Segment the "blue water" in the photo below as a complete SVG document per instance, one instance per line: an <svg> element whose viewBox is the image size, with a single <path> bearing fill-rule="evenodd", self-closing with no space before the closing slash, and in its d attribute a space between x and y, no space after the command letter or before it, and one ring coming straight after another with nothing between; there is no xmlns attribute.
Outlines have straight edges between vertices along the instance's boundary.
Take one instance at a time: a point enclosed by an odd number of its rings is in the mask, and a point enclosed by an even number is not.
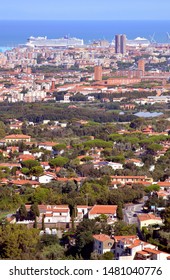
<svg viewBox="0 0 170 280"><path fill-rule="evenodd" d="M114 38L115 34L120 33L126 34L128 39L133 39L139 36L144 37L150 40L153 35L156 42L161 43L170 43L170 39L168 39L167 32L170 32L170 21L130 21L132 20L126 21L119 20L113 21L58 21L20 21L16 21L0 20L0 48L4 46L10 46L14 47L20 44L24 44L30 36L46 36L49 38L59 38L68 35L71 37L75 37L84 39L85 43L89 43L89 42L94 40L105 39L111 42Z"/></svg>

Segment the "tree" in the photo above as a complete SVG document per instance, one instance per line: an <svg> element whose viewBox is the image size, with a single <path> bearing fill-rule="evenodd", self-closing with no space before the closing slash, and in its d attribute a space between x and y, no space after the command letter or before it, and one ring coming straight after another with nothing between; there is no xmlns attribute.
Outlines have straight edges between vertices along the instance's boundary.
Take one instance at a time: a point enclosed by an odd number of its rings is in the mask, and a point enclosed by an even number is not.
<svg viewBox="0 0 170 280"><path fill-rule="evenodd" d="M43 247L45 247L56 244L57 242L59 245L59 239L57 235L55 235L43 234L41 237L40 241Z"/></svg>
<svg viewBox="0 0 170 280"><path fill-rule="evenodd" d="M20 207L18 212L20 221L26 220L27 218L28 213L27 212L25 205L26 204L22 204L21 207Z"/></svg>
<svg viewBox="0 0 170 280"><path fill-rule="evenodd" d="M44 170L42 166L35 166L31 168L31 172L32 174L33 175L37 177L41 176L44 172Z"/></svg>
<svg viewBox="0 0 170 280"><path fill-rule="evenodd" d="M67 164L69 160L68 159L68 158L60 156L59 156L55 158L50 160L49 162L50 166L55 167L62 167Z"/></svg>
<svg viewBox="0 0 170 280"><path fill-rule="evenodd" d="M38 204L50 203L50 201L52 193L51 189L50 189L43 187L39 187L37 188L36 188L31 200L33 203Z"/></svg>
<svg viewBox="0 0 170 280"><path fill-rule="evenodd" d="M137 118L135 119L130 123L130 127L134 129L140 129L146 124L145 119L141 118Z"/></svg>
<svg viewBox="0 0 170 280"><path fill-rule="evenodd" d="M29 175L30 173L30 169L26 167L23 167L21 170L21 172L25 175Z"/></svg>
<svg viewBox="0 0 170 280"><path fill-rule="evenodd" d="M2 233L2 228L0 228L0 257L1 259L20 260L24 260L35 259L35 255L36 255L39 244L39 231L36 229L30 229L28 228L24 225L8 224L4 229Z"/></svg>
<svg viewBox="0 0 170 280"><path fill-rule="evenodd" d="M35 215L35 220L33 226L33 228L37 228L38 227L37 222L37 217Z"/></svg>
<svg viewBox="0 0 170 280"><path fill-rule="evenodd" d="M22 162L22 166L27 168L30 169L36 166L39 166L41 164L36 160L29 159L31 160L27 160Z"/></svg>
<svg viewBox="0 0 170 280"><path fill-rule="evenodd" d="M65 251L63 247L57 243L55 244L54 244L44 247L41 254L40 255L41 259L48 260L60 260L65 259Z"/></svg>
<svg viewBox="0 0 170 280"><path fill-rule="evenodd" d="M39 217L40 213L39 210L38 205L39 204L35 203L31 205L29 213L31 218L35 220L36 217Z"/></svg>
<svg viewBox="0 0 170 280"><path fill-rule="evenodd" d="M19 169L15 166L11 169L11 175L15 175L14 176L16 175L16 171Z"/></svg>
<svg viewBox="0 0 170 280"><path fill-rule="evenodd" d="M125 235L125 236L128 235L136 235L136 225L134 224L129 225L127 224L123 221L117 221L119 222L115 222L113 228L115 237L116 236Z"/></svg>
<svg viewBox="0 0 170 280"><path fill-rule="evenodd" d="M114 258L114 254L111 252L107 252L102 255L102 260L113 260Z"/></svg>
<svg viewBox="0 0 170 280"><path fill-rule="evenodd" d="M118 204L116 214L118 219L121 220L123 220L123 213L122 206L119 202Z"/></svg>
<svg viewBox="0 0 170 280"><path fill-rule="evenodd" d="M144 190L147 194L148 193L155 191L159 191L160 190L160 186L156 184L153 184L147 187L146 186Z"/></svg>
<svg viewBox="0 0 170 280"><path fill-rule="evenodd" d="M85 259L89 259L91 254L93 250L93 237L91 232L89 231L84 231L86 232L78 233L76 236L76 247L79 255L80 255Z"/></svg>
<svg viewBox="0 0 170 280"><path fill-rule="evenodd" d="M163 148L163 146L159 144L155 143L151 143L153 144L150 144L147 148L148 153L152 155L153 155L158 151L162 150Z"/></svg>
<svg viewBox="0 0 170 280"><path fill-rule="evenodd" d="M6 134L5 129L6 131L6 127L5 124L1 121L0 122L0 138L3 138Z"/></svg>
<svg viewBox="0 0 170 280"><path fill-rule="evenodd" d="M170 207L167 207L164 214L164 218L165 230L166 228L169 232L170 230Z"/></svg>
<svg viewBox="0 0 170 280"><path fill-rule="evenodd" d="M45 230L45 222L44 224L45 215L43 213L42 220L42 230Z"/></svg>
<svg viewBox="0 0 170 280"><path fill-rule="evenodd" d="M62 143L60 144L58 144L52 147L54 151L61 151L66 149L66 144Z"/></svg>

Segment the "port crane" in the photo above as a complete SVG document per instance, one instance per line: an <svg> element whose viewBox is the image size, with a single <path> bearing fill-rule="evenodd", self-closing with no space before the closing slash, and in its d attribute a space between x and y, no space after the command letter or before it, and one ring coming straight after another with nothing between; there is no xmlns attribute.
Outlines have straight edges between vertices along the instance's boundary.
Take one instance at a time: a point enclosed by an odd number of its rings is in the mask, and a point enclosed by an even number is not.
<svg viewBox="0 0 170 280"><path fill-rule="evenodd" d="M168 31L167 33L168 43L170 40L170 35Z"/></svg>
<svg viewBox="0 0 170 280"><path fill-rule="evenodd" d="M153 34L148 37L150 37L150 41L152 44L156 43L156 41L154 37L155 37L155 31Z"/></svg>

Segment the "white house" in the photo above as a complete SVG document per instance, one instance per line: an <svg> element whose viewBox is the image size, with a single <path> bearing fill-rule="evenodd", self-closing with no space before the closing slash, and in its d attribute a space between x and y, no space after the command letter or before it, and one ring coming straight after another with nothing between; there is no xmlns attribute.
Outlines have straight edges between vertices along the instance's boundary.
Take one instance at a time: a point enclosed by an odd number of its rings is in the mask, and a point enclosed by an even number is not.
<svg viewBox="0 0 170 280"><path fill-rule="evenodd" d="M91 206L83 205L77 205L76 210L77 208L77 218L75 218L79 221L83 220L84 216L86 216L91 208L93 208Z"/></svg>
<svg viewBox="0 0 170 280"><path fill-rule="evenodd" d="M44 143L39 143L38 148L41 149L41 148L46 150L51 151L53 150L53 146L57 145L59 143L51 142L42 142Z"/></svg>
<svg viewBox="0 0 170 280"><path fill-rule="evenodd" d="M167 253L156 249L150 248L144 248L143 250L136 252L135 260L170 260L170 254Z"/></svg>
<svg viewBox="0 0 170 280"><path fill-rule="evenodd" d="M48 162L40 162L41 167L45 170L45 171L50 169L50 166Z"/></svg>
<svg viewBox="0 0 170 280"><path fill-rule="evenodd" d="M134 235L130 236L115 236L113 237L115 242L114 245L114 249L115 258L118 260L133 260L135 257L137 252L145 249L146 248L157 249L157 246L143 241L138 238L138 236Z"/></svg>
<svg viewBox="0 0 170 280"><path fill-rule="evenodd" d="M39 183L45 184L46 182L46 184L51 182L52 180L56 178L56 177L55 173L49 172L44 173L46 174L41 175L38 179Z"/></svg>
<svg viewBox="0 0 170 280"><path fill-rule="evenodd" d="M138 159L132 158L130 159L129 159L125 162L129 162L132 163L136 166L139 167L143 167L144 163L140 160Z"/></svg>
<svg viewBox="0 0 170 280"><path fill-rule="evenodd" d="M44 220L44 223L69 223L70 221L70 210L68 206L69 205L48 205L46 209Z"/></svg>
<svg viewBox="0 0 170 280"><path fill-rule="evenodd" d="M115 170L119 169L123 169L123 164L114 162L108 162L108 166L109 166L113 167L111 168Z"/></svg>
<svg viewBox="0 0 170 280"><path fill-rule="evenodd" d="M68 205L38 205L38 207L40 214L39 220L41 220L44 215L44 223L49 225L50 227L50 224L63 223L69 223L70 221L70 210ZM31 205L25 205L28 212L30 209Z"/></svg>

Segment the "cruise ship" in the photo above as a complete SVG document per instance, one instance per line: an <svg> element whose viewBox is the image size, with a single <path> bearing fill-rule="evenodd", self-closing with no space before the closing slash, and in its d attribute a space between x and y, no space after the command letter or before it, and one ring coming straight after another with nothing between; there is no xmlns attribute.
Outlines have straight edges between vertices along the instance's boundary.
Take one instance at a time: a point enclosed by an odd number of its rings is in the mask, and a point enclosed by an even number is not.
<svg viewBox="0 0 170 280"><path fill-rule="evenodd" d="M132 40L128 40L127 38L126 45L129 46L149 46L151 44L149 40L143 37L138 37Z"/></svg>
<svg viewBox="0 0 170 280"><path fill-rule="evenodd" d="M146 47L150 45L151 43L149 40L143 37L138 37L134 39L126 39L126 46L138 47L141 46ZM112 42L113 46L115 44L115 40L113 40Z"/></svg>
<svg viewBox="0 0 170 280"><path fill-rule="evenodd" d="M35 37L31 36L27 41L26 45L32 47L65 47L80 46L84 45L84 43L83 39L73 38L75 37L71 38L67 36L66 36L62 38L54 39L48 39L47 36L43 37Z"/></svg>

